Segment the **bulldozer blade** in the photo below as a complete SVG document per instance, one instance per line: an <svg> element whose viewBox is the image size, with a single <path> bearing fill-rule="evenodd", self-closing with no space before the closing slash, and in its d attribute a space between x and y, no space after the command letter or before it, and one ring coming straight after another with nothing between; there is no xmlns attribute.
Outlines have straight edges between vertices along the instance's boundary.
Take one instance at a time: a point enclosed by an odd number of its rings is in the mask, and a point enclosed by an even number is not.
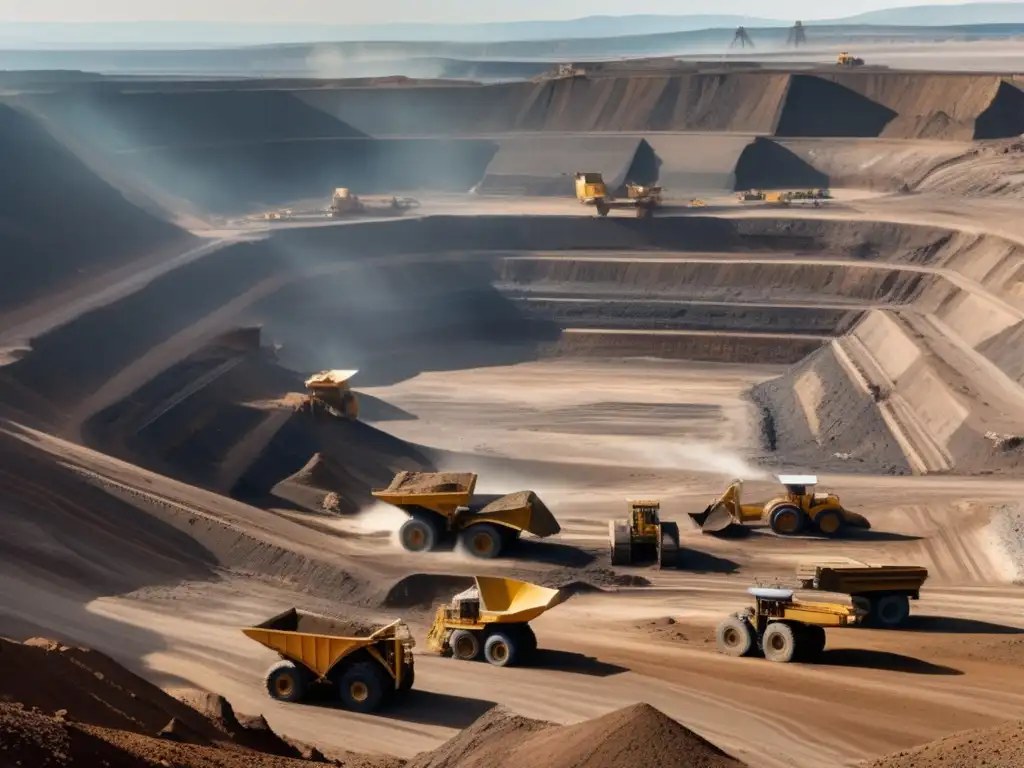
<svg viewBox="0 0 1024 768"><path fill-rule="evenodd" d="M715 534L724 533L734 526L742 525L735 518L732 511L728 505L722 503L718 503L708 507L703 513L691 516L700 527L702 533Z"/></svg>

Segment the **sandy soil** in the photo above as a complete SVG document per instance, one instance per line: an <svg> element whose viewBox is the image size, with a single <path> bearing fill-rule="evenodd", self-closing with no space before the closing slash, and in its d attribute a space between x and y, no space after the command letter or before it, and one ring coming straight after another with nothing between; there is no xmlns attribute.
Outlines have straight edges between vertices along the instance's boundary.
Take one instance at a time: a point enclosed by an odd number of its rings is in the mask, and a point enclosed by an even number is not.
<svg viewBox="0 0 1024 768"><path fill-rule="evenodd" d="M696 210L680 195L651 223L616 212L604 222L571 199L503 198L425 193L422 210L401 222L298 220L277 225L233 223L209 244L84 280L5 319L0 344L20 347L1 371L0 492L5 534L0 543L0 635L56 637L103 651L171 692L215 691L244 712L263 712L275 731L329 749L382 750L404 758L439 747L498 705L528 718L568 725L646 702L750 766L812 768L851 765L966 730L1024 717L1021 494L1024 376L1019 354L1024 313L1024 229L1016 200L943 196L976 171L949 179L975 129L1007 133L988 119L1016 98L995 77L962 76L964 99L953 105L949 78L763 74L712 79L702 76L629 83L625 101L645 105L643 116L580 109L589 99L608 104L618 82L529 84L487 93L550 94L515 113L516 127L556 132L657 126L775 132L781 120L800 127L791 151L803 159L837 149L824 125L798 105L845 90L866 116L857 134L941 138L909 144L877 173L879 191L911 168L919 195L844 190L822 208L746 206L725 195ZM370 623L402 615L422 640L434 603L483 570L574 589L574 597L534 622L543 652L535 668L501 669L433 657L420 646L416 690L404 705L375 717L269 701L261 677L275 656L238 631L290 606ZM835 630L820 664L785 665L719 656L711 642L717 621L744 605L752 583L789 583L796 565L818 559L924 565L931 575L906 631ZM480 493L537 492L562 524L551 541L523 540L519 558L480 564L456 549L413 558L392 543L401 514L366 497L400 469L480 473ZM743 539L704 538L687 519L740 476L750 500L770 494L778 467L813 471L873 528L843 540L777 537L755 525ZM685 567L679 571L607 568L607 521L623 516L627 497L660 497L664 517L680 521ZM304 142L335 134L350 109L377 125L409 94L398 87L386 97L363 92L233 97L240 121L267 98L306 116ZM302 376L284 361L362 367L363 424L311 423L293 411ZM170 125L174 107L149 94L168 123L105 154L134 156L132 172L171 149L216 148L221 126ZM589 731L538 724L523 754ZM854 178L885 140L831 162L834 173ZM273 131L240 137L258 147L288 132L283 118ZM263 326L261 339L224 333L239 324ZM328 489L342 497L332 512L320 504ZM828 713L827 727L808 722L810 708ZM446 112L420 130L448 129ZM766 440L765 411L774 419L774 439ZM656 106L675 87L675 103Z"/></svg>

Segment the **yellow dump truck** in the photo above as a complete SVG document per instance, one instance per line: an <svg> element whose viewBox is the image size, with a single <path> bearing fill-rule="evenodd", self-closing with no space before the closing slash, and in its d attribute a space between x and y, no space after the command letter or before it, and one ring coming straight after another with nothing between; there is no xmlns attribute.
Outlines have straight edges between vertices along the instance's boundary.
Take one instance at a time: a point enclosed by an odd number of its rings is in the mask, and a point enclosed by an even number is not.
<svg viewBox="0 0 1024 768"><path fill-rule="evenodd" d="M838 496L831 493L813 492L818 477L811 475L779 475L778 480L785 488L784 494L766 501L747 504L742 503L742 480L735 480L724 493L701 512L689 514L703 533L724 534L735 527L754 522L765 522L776 534L789 536L812 532L831 537L839 536L848 528L870 529L870 523L861 515L844 508Z"/></svg>
<svg viewBox="0 0 1024 768"><path fill-rule="evenodd" d="M802 588L832 593L850 595L853 604L866 612L865 624L885 628L897 628L906 624L910 615L910 599L919 600L921 588L928 577L928 570L921 566L885 565L808 564L797 567L797 577Z"/></svg>
<svg viewBox="0 0 1024 768"><path fill-rule="evenodd" d="M427 639L427 647L436 653L467 661L484 660L493 665L501 667L527 663L537 648L537 639L529 623L563 600L563 594L558 590L508 578L476 576L474 586L454 596L449 604L439 606Z"/></svg>
<svg viewBox="0 0 1024 768"><path fill-rule="evenodd" d="M265 683L268 694L278 701L297 702L305 698L314 686L331 688L346 709L365 713L374 711L412 688L415 676L412 638L407 626L400 620L377 628L356 626L349 622L292 608L256 626L241 629L246 636L279 654L281 661L271 667L266 674Z"/></svg>
<svg viewBox="0 0 1024 768"><path fill-rule="evenodd" d="M358 398L350 387L350 380L359 372L356 370L326 370L313 375L304 382L308 393L302 407L315 415L322 410L344 418L357 419L359 413Z"/></svg>
<svg viewBox="0 0 1024 768"><path fill-rule="evenodd" d="M755 600L755 606L733 614L722 622L716 630L716 645L721 652L731 656L740 657L762 654L766 659L777 662L814 661L826 646L826 628L853 626L861 620L865 613L862 609L837 603L799 601L794 599L792 590L754 587L748 590Z"/></svg>
<svg viewBox="0 0 1024 768"><path fill-rule="evenodd" d="M645 185L629 182L625 185L627 197L623 200L617 199L610 194L600 172L576 172L575 177L575 191L578 202L587 205L594 205L600 217L605 217L614 208L634 208L637 218L647 218L653 215L653 210L663 204L663 189L658 185Z"/></svg>
<svg viewBox="0 0 1024 768"><path fill-rule="evenodd" d="M404 511L409 517L399 530L399 542L409 552L424 552L436 549L443 541L457 538L470 554L483 558L495 558L513 546L524 531L541 538L549 537L560 532L560 527L553 515L533 491L527 490L505 495L474 495L478 475L472 473L436 473L403 471L396 474L388 488L372 490L372 496Z"/></svg>

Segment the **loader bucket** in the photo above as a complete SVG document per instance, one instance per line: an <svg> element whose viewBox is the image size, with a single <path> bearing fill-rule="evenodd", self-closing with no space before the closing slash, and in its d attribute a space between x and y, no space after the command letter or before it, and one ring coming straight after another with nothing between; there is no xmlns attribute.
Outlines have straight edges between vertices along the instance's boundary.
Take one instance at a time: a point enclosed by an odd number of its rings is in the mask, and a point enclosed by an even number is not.
<svg viewBox="0 0 1024 768"><path fill-rule="evenodd" d="M502 623L521 623L530 621L561 602L564 598L560 590L543 587L538 585L509 578L479 576L475 578L480 597L480 606L483 613L490 614L493 620Z"/></svg>
<svg viewBox="0 0 1024 768"><path fill-rule="evenodd" d="M711 534L722 534L731 533L742 527L742 516L740 510L740 493L743 481L734 481L720 498L707 507L700 513L693 513L689 516L700 528L702 533Z"/></svg>

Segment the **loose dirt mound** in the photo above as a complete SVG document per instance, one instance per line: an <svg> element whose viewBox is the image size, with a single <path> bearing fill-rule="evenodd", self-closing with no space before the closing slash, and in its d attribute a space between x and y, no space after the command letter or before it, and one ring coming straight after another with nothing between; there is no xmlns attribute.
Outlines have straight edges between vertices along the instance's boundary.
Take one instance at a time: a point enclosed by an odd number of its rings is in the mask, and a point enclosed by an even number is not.
<svg viewBox="0 0 1024 768"><path fill-rule="evenodd" d="M1017 768L1024 764L1024 721L1015 721L997 727L961 732L910 750L899 752L865 764L863 768Z"/></svg>
<svg viewBox="0 0 1024 768"><path fill-rule="evenodd" d="M0 703L0 767L7 768L18 766L83 766L106 766L110 768L149 768L152 764L148 761L132 755L69 723L66 719L46 715L36 711L24 710L20 704Z"/></svg>
<svg viewBox="0 0 1024 768"><path fill-rule="evenodd" d="M730 757L713 745L649 705L637 704L589 721L567 726L559 726L514 715L499 708L489 712L460 734L436 750L419 756L408 763L407 768L489 768L496 765L539 766L546 768L619 768L627 765L658 766L662 768L741 768L744 764Z"/></svg>

